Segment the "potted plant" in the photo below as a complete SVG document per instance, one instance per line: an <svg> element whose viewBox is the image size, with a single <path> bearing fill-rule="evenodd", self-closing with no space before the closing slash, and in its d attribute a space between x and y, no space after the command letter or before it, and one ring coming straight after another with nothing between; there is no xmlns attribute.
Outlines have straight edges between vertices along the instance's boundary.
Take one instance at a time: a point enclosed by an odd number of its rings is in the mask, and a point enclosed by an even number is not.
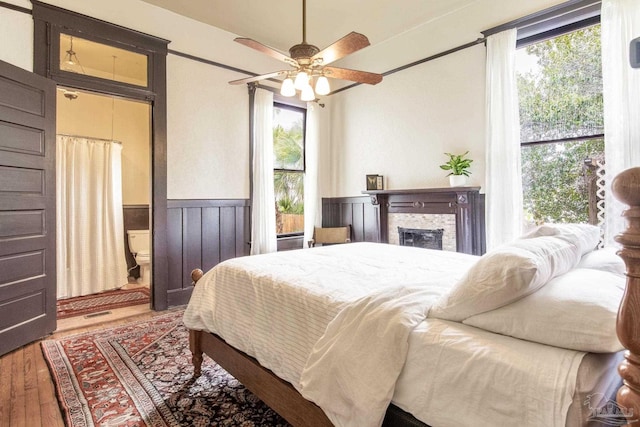
<svg viewBox="0 0 640 427"><path fill-rule="evenodd" d="M459 155L449 153L445 153L445 155L449 156L449 160L440 166L441 169L449 171L448 177L449 175L450 185L453 187L463 186L467 184L467 180L470 174L470 165L474 160L466 158L468 151L463 154Z"/></svg>

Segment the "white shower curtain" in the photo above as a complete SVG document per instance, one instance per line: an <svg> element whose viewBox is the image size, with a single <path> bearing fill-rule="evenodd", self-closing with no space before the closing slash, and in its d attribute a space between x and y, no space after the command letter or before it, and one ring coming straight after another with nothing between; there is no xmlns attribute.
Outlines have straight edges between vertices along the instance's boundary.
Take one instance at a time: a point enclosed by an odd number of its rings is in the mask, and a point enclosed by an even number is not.
<svg viewBox="0 0 640 427"><path fill-rule="evenodd" d="M125 255L122 198L121 143L78 137L58 135L56 168L57 180L57 298L65 298L96 293L121 287L127 283L127 267Z"/></svg>

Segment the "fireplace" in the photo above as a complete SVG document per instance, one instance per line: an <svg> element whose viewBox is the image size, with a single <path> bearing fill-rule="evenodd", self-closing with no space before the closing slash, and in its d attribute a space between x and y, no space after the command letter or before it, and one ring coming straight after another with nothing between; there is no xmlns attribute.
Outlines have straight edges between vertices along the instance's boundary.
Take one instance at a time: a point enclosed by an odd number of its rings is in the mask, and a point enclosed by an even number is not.
<svg viewBox="0 0 640 427"><path fill-rule="evenodd" d="M428 229L410 228L398 227L398 232L399 244L402 246L410 246L428 249L432 249L443 250L443 235L444 229Z"/></svg>

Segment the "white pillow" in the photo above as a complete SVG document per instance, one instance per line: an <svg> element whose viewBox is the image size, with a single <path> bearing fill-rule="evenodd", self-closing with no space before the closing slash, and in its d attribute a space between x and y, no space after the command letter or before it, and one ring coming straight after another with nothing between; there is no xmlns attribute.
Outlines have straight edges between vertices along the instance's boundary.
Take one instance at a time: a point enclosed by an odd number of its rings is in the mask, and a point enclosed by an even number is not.
<svg viewBox="0 0 640 427"><path fill-rule="evenodd" d="M570 270L579 262L580 255L576 246L568 241L550 236L545 236L527 239L519 239L495 249L481 257L453 287L449 292L441 297L430 310L429 316L446 320L461 321L471 316L501 307L517 300L537 290L552 278Z"/></svg>
<svg viewBox="0 0 640 427"><path fill-rule="evenodd" d="M600 239L600 228L596 226L588 224L560 223L556 224L551 223L538 226L521 238L532 238L544 236L554 236L574 244L578 247L581 255L585 254L596 249Z"/></svg>
<svg viewBox="0 0 640 427"><path fill-rule="evenodd" d="M575 350L591 352L616 352L623 348L618 340L616 332L616 320L618 308L624 292L625 279L613 273L588 269L574 269L552 280L536 292L504 307L468 318L462 323L490 331L526 340Z"/></svg>
<svg viewBox="0 0 640 427"><path fill-rule="evenodd" d="M613 247L606 247L601 249L593 251L583 255L577 267L580 268L589 268L599 270L608 271L620 275L624 277L626 274L626 267L624 262L621 257L617 255L617 248Z"/></svg>

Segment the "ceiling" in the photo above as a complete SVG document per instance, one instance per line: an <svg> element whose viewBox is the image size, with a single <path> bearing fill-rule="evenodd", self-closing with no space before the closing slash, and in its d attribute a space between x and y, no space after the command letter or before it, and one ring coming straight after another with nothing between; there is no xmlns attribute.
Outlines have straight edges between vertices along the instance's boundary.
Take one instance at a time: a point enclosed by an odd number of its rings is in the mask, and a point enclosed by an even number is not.
<svg viewBox="0 0 640 427"><path fill-rule="evenodd" d="M368 37L371 46L335 62L336 66L380 73L481 38L481 31L560 3L565 0L317 0L307 0L307 42L322 49L354 30ZM287 54L290 47L302 41L302 0L142 0L146 2L229 32L234 36L247 37ZM254 60L247 69L235 55L228 56L223 62L260 74L282 69L281 64L271 59L267 62L259 62L261 54L256 51L246 54ZM252 50L243 46L239 46L242 52Z"/></svg>
<svg viewBox="0 0 640 427"><path fill-rule="evenodd" d="M371 43L375 45L406 31L454 11L465 5L476 2L473 0L307 0L307 42L315 45L322 49L352 31L360 32L368 37ZM302 41L302 0L190 0L186 1L166 0L143 0L149 3L225 30L240 36L251 38L286 53L290 47Z"/></svg>

